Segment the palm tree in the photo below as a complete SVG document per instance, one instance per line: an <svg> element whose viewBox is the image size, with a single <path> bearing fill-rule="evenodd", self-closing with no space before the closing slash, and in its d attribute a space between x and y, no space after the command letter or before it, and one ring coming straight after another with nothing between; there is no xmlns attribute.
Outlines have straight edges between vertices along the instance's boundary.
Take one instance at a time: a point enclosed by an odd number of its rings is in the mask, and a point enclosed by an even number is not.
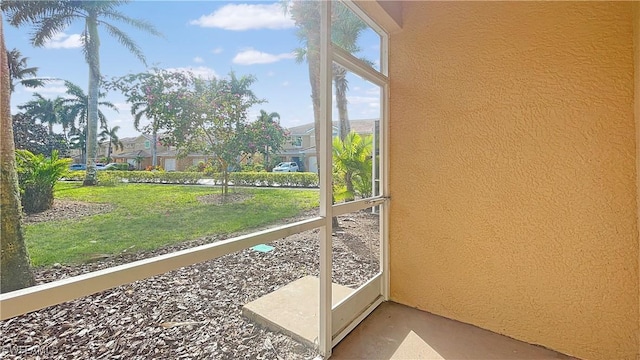
<svg viewBox="0 0 640 360"><path fill-rule="evenodd" d="M58 124L62 124L66 118L66 110L64 104L64 99L61 97L57 97L52 100L44 97L37 92L32 95L36 98L22 105L18 106L19 109L25 110L25 114L40 121L40 123L48 125L49 136L53 134L53 125Z"/></svg>
<svg viewBox="0 0 640 360"><path fill-rule="evenodd" d="M2 13L0 13L0 147L0 186L0 205L2 209L0 216L0 292L4 293L34 285L35 281L29 265L29 257L27 251L21 219L21 211L13 132L12 127L12 119L10 111L10 85L9 68L4 40Z"/></svg>
<svg viewBox="0 0 640 360"><path fill-rule="evenodd" d="M47 157L42 154L34 154L27 150L16 150L19 180L23 198L22 199L23 210L28 214L37 213L50 209L52 207L54 199L54 186L63 175L67 173L72 161L71 159L60 158L57 150L52 151L51 156Z"/></svg>
<svg viewBox="0 0 640 360"><path fill-rule="evenodd" d="M10 92L12 93L15 89L16 83L19 83L23 86L33 88L42 87L47 79L36 78L38 67L27 67L27 57L23 57L19 50L15 48L7 52L10 80ZM24 77L31 76L28 78Z"/></svg>
<svg viewBox="0 0 640 360"><path fill-rule="evenodd" d="M335 3L332 7L334 13L332 23L332 42L341 48L353 54L357 53L361 50L357 44L358 36L368 27L363 21L342 3ZM344 141L346 137L350 132L350 126L347 107L348 102L346 95L348 88L348 81L346 78L347 70L343 67L334 63L332 68L334 85L336 98L336 106L338 110L339 122L339 133L340 139ZM365 59L363 59L367 63L371 63Z"/></svg>
<svg viewBox="0 0 640 360"><path fill-rule="evenodd" d="M112 145L116 149L123 149L123 145L118 136L117 137L117 133L120 128L119 126L115 126L110 128L108 126L104 126L102 132L100 133L101 141L108 141L108 153L107 157L109 162L111 161Z"/></svg>
<svg viewBox="0 0 640 360"><path fill-rule="evenodd" d="M81 128L76 128L72 129L69 133L69 149L80 149L81 153L81 162L86 162L86 149L87 127L85 126Z"/></svg>
<svg viewBox="0 0 640 360"><path fill-rule="evenodd" d="M361 137L358 133L350 132L343 141L338 137L333 138L333 160L334 172L344 176L346 190L341 194L347 202L354 200L356 193L356 188L353 182L358 183L359 193L363 196L370 196L371 192L371 187L372 161L371 157L372 147L372 136Z"/></svg>
<svg viewBox="0 0 640 360"><path fill-rule="evenodd" d="M279 123L280 115L276 112L268 113L264 110L260 110L260 114L254 125L261 137L256 140L260 145L257 150L259 152L264 154L264 161L265 167L269 166L269 151L270 149L277 153L280 150L285 136Z"/></svg>
<svg viewBox="0 0 640 360"><path fill-rule="evenodd" d="M314 110L314 120L318 120L315 125L317 130L319 126L319 60L320 54L318 50L320 42L320 2L312 1L294 0L289 8L298 28L297 35L305 47L295 49L296 60L299 64L306 59L309 66L309 73L312 90L312 98ZM335 2L332 6L332 42L350 53L358 53L360 49L357 44L358 37L368 27L362 20L343 4ZM343 141L350 130L350 126L347 107L348 102L346 95L348 88L348 82L346 78L346 68L334 63L332 69L339 120L339 136ZM316 149L319 149L319 137L316 135Z"/></svg>
<svg viewBox="0 0 640 360"><path fill-rule="evenodd" d="M140 132L140 123L143 116L151 119L152 137L152 165L154 169L157 165L157 135L159 124L156 118L152 116L148 116L149 114L149 104L145 102L137 102L132 104L131 108L131 112L134 116L134 128Z"/></svg>
<svg viewBox="0 0 640 360"><path fill-rule="evenodd" d="M321 5L319 1L290 0L282 2L286 12L290 11L292 17L298 29L296 35L303 44L303 48L299 48L295 50L296 60L299 64L306 59L308 65L309 79L311 87L311 95L314 119L316 158L320 160L320 139L319 135L320 123L320 32L320 13Z"/></svg>
<svg viewBox="0 0 640 360"><path fill-rule="evenodd" d="M14 26L19 26L31 22L35 27L31 40L34 45L40 47L75 20L80 20L84 22L84 30L81 37L83 52L89 66L87 146L87 168L84 185L93 185L97 183L95 160L97 149L98 109L99 86L101 80L99 55L100 41L98 29L101 26L146 65L145 58L137 44L124 32L105 19L118 21L155 35L161 35L153 26L145 21L131 18L118 11L117 7L129 1L123 0L83 1L70 1L64 0L42 1L4 0L0 6L3 11L7 12L9 23Z"/></svg>
<svg viewBox="0 0 640 360"><path fill-rule="evenodd" d="M89 101L88 97L79 86L69 81L65 81L65 85L67 88L66 94L70 96L66 98L62 101L67 109L67 120L70 122L66 125L73 130L76 126L76 119L78 128L83 128L87 126L88 122ZM98 116L100 123L102 129L107 125L107 119L102 111L98 108ZM117 107L112 103L108 101L99 101L97 105L106 107L118 112ZM100 92L97 98L104 98L107 94Z"/></svg>

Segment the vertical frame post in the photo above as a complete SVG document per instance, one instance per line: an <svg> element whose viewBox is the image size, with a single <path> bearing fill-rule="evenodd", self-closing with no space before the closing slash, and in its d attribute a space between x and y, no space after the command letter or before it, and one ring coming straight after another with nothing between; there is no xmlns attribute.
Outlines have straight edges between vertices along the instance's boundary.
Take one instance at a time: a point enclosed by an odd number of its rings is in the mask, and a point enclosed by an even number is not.
<svg viewBox="0 0 640 360"><path fill-rule="evenodd" d="M332 106L331 102L332 94L332 69L331 64L332 60L331 39L331 1L321 1L320 57L320 153L322 158L318 159L320 168L320 214L324 219L324 226L320 228L320 260L319 323L319 352L326 359L331 355L332 347L332 242L332 153L331 149L332 139Z"/></svg>
<svg viewBox="0 0 640 360"><path fill-rule="evenodd" d="M389 185L389 91L390 86L388 82L381 89L380 148L380 173L381 195L388 199L390 198ZM381 207L380 232L381 237L380 242L380 269L382 273L382 286L381 293L385 301L390 300L390 276L389 225L390 201L386 201ZM389 78L388 58L389 50L389 41L388 34L381 34L380 72Z"/></svg>

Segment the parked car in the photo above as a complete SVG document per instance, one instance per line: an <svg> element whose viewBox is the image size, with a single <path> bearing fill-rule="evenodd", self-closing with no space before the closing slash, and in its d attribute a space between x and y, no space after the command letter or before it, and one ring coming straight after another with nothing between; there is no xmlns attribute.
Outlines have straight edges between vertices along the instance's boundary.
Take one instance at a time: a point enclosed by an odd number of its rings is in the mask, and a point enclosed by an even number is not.
<svg viewBox="0 0 640 360"><path fill-rule="evenodd" d="M71 166L70 164L69 170L74 171L82 170L86 170L86 165L84 164L72 164Z"/></svg>
<svg viewBox="0 0 640 360"><path fill-rule="evenodd" d="M295 172L299 171L299 167L297 163L295 162L282 162L272 169L273 172Z"/></svg>
<svg viewBox="0 0 640 360"><path fill-rule="evenodd" d="M97 167L97 170L108 170L115 171L119 170L124 171L133 170L133 165L126 163L109 163L109 164L99 167Z"/></svg>

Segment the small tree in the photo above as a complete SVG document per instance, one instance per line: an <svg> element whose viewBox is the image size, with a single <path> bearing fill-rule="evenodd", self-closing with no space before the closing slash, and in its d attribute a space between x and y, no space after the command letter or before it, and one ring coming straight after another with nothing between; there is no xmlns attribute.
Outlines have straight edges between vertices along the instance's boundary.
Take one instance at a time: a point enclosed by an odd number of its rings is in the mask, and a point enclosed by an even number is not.
<svg viewBox="0 0 640 360"><path fill-rule="evenodd" d="M239 167L243 154L249 154L256 151L254 133L250 130L247 120L247 114L250 107L265 101L257 98L250 88L257 79L253 76L243 76L239 78L231 71L228 79L215 79L207 80L199 78L193 78L193 90L179 102L181 116L175 116L172 131L168 133L166 139L180 149L182 155L194 151L199 151L213 156L222 173L222 190L224 196L228 193L229 171Z"/></svg>
<svg viewBox="0 0 640 360"><path fill-rule="evenodd" d="M254 141L248 145L250 149L255 148L255 152L258 152L264 155L264 163L265 167L269 167L270 161L270 154L277 153L281 150L287 138L288 132L279 124L280 116L277 112L268 113L264 110L260 110L260 114L257 119L249 125L248 129L251 133L251 137Z"/></svg>
<svg viewBox="0 0 640 360"><path fill-rule="evenodd" d="M41 154L36 155L26 150L16 150L16 154L18 177L22 199L22 205L25 213L36 213L44 211L48 209L53 205L54 195L54 187L57 181L66 173L72 160L70 159L59 159L57 151L54 151L51 156L46 158Z"/></svg>
<svg viewBox="0 0 640 360"><path fill-rule="evenodd" d="M157 152L158 134L162 129L176 129L172 125L174 116L183 116L181 112L183 101L189 91L189 86L194 78L189 74L161 69L154 69L149 72L128 75L113 79L106 85L111 89L119 90L127 98L127 102L131 104L131 113L134 117L134 126L136 130L151 133L153 137L152 152L152 166L157 166ZM141 122L144 117L149 120L149 124L142 126Z"/></svg>

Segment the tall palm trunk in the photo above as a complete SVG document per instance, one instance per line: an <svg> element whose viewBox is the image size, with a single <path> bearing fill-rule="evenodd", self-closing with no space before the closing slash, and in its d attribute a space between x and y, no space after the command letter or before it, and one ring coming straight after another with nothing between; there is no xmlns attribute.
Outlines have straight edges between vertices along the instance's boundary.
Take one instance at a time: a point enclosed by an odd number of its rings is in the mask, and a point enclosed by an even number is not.
<svg viewBox="0 0 640 360"><path fill-rule="evenodd" d="M318 176L320 176L320 135L320 96L319 92L320 82L320 55L318 50L320 46L319 34L316 36L310 36L308 40L308 47L307 60L309 71L309 76L311 88L311 93L314 117L314 134L315 140L316 158L318 166Z"/></svg>
<svg viewBox="0 0 640 360"><path fill-rule="evenodd" d="M321 154L320 151L320 131L321 127L320 94L320 31L310 33L307 45L307 60L309 71L309 76L312 94L312 100L314 116L314 131L316 155L316 164L318 164L317 174L318 174L319 179L321 174L320 159ZM339 228L337 217L332 217L332 224L333 228ZM335 198L332 192L332 203L335 203ZM326 169L325 171L330 171L330 169Z"/></svg>
<svg viewBox="0 0 640 360"><path fill-rule="evenodd" d="M333 73L336 98L336 103L339 119L339 138L343 141L351 130L350 125L347 106L348 102L346 96L347 87L346 74L346 70L344 67L334 64Z"/></svg>
<svg viewBox="0 0 640 360"><path fill-rule="evenodd" d="M18 182L16 170L15 147L14 143L12 121L10 110L10 83L7 58L2 23L2 17L0 13L0 52L1 64L0 71L1 77L0 110L0 189L0 242L0 292L4 293L31 286L35 283L29 264L29 259L24 239L24 235L21 222L21 209Z"/></svg>
<svg viewBox="0 0 640 360"><path fill-rule="evenodd" d="M338 110L339 120L339 137L343 142L351 130L350 125L347 106L348 102L346 96L347 89L346 70L344 67L334 64L333 70L336 98L336 105ZM344 175L344 179L348 194L351 194L344 200L348 201L352 201L356 198L353 197L354 191L353 178L352 180L351 171L346 171Z"/></svg>
<svg viewBox="0 0 640 360"><path fill-rule="evenodd" d="M87 132L86 147L87 147L86 174L83 185L88 186L92 186L97 184L97 172L96 167L98 120L98 100L100 79L99 62L99 40L97 26L97 14L91 14L86 21L86 30L89 36L88 43L89 74L88 107Z"/></svg>

